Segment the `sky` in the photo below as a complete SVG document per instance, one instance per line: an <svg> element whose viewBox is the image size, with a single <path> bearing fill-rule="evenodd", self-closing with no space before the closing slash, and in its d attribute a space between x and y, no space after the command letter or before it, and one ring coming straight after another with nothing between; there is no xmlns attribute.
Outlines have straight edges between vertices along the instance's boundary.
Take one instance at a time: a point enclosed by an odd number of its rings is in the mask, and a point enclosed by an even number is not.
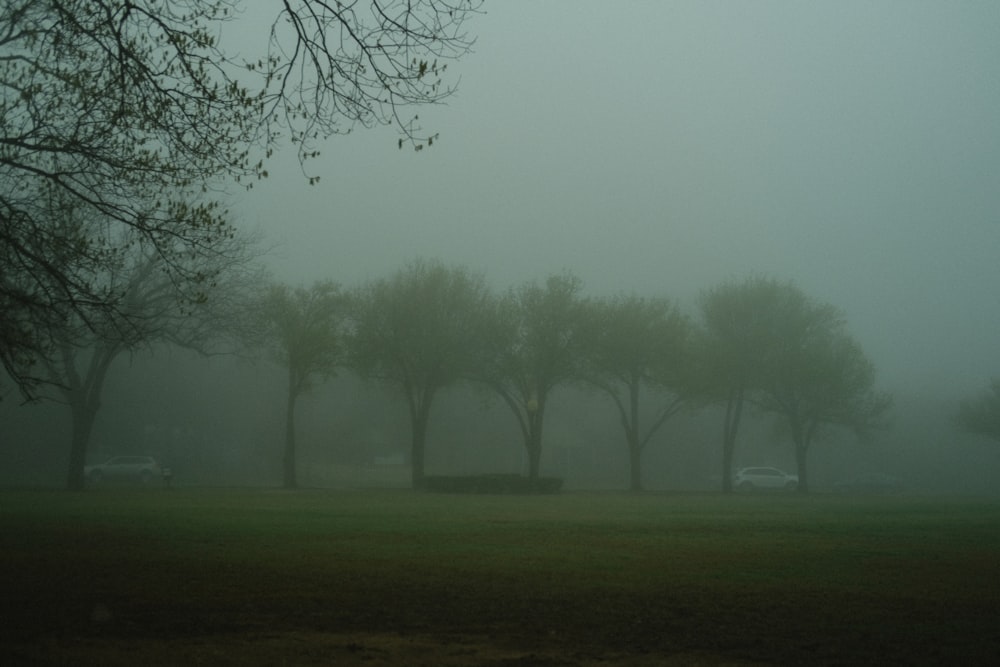
<svg viewBox="0 0 1000 667"><path fill-rule="evenodd" d="M234 200L233 213L277 246L268 260L277 278L295 284L330 278L348 286L388 275L419 256L481 271L498 290L567 269L582 277L589 294L635 293L673 298L694 316L700 291L754 273L792 281L810 295L844 309L850 330L876 364L883 389L958 397L983 389L1000 365L1000 3L964 1L733 1L615 2L492 2L468 26L477 41L473 52L447 70L460 89L445 105L418 110L423 127L441 138L425 151L397 150L394 129L361 130L328 140L308 169L321 183L309 187L291 149L277 157L269 179ZM248 19L245 35L265 34Z"/></svg>

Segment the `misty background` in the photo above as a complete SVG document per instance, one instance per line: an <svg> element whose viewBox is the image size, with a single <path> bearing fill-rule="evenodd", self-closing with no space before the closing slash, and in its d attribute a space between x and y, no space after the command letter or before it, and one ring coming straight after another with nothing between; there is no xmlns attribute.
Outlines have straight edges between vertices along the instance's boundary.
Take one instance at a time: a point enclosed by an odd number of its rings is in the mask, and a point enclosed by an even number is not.
<svg viewBox="0 0 1000 667"><path fill-rule="evenodd" d="M394 129L361 130L328 140L304 169L321 180L311 187L291 150L277 156L269 178L231 196L231 211L242 227L260 230L275 249L266 260L277 279L297 285L328 278L349 286L390 274L417 256L480 270L497 291L568 268L582 278L588 295L634 293L672 298L694 317L698 293L727 279L757 273L795 282L806 294L844 309L851 332L878 368L878 387L896 396L891 428L860 444L851 437L816 444L809 457L817 489L867 469L899 475L911 487L933 491L996 492L1000 449L954 430L949 419L960 400L983 389L1000 368L996 343L1000 323L1000 5L994 2L494 2L469 27L478 39L473 54L448 67L460 90L445 106L419 109L421 126L441 137L420 153L397 149ZM279 478L283 372L265 361L253 364L159 349L117 362L93 436L93 458L150 450L186 462L178 480L269 484ZM385 483L409 440L405 408L387 389L345 375L303 398L298 426L304 484ZM566 476L568 487L625 488L628 460L615 412L600 396L570 388L558 390L545 433L546 469ZM523 448L507 410L459 387L436 403L429 434L429 472L518 471ZM68 417L59 405L22 406L9 391L1 404L5 482L58 483L64 472ZM643 457L647 488L715 488L721 424L714 410L672 419ZM737 462L792 467L792 445L767 420L756 420L739 438ZM225 38L263 44L268 26L251 14L231 24Z"/></svg>
<svg viewBox="0 0 1000 667"><path fill-rule="evenodd" d="M397 150L394 130L361 131L329 141L308 171L323 178L318 186L308 187L292 154L235 206L240 218L282 244L271 262L279 278L298 283L325 276L347 283L388 274L417 255L480 269L500 288L567 268L581 275L590 293L658 293L691 305L697 292L730 277L756 272L794 281L807 293L845 309L853 332L876 362L887 387L965 392L979 389L993 370L1000 319L1000 65L1000 6L992 2L847 2L826 2L516 3L493 3L473 26L478 39L474 54L455 65L461 88L446 106L419 110L423 127L442 136L432 148L419 153Z"/></svg>

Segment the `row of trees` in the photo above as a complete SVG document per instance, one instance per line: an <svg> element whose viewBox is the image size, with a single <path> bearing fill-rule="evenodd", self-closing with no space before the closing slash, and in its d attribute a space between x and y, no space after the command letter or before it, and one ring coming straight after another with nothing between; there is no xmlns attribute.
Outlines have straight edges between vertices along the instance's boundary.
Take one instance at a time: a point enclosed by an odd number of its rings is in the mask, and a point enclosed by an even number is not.
<svg viewBox="0 0 1000 667"><path fill-rule="evenodd" d="M68 485L80 488L87 440L108 366L119 355L160 339L207 349L227 327L239 326L241 340L253 339L237 291L221 288L228 281L243 281L254 272L218 195L229 181L244 187L267 175L268 159L284 142L294 146L301 161L315 156L319 140L361 125L394 124L401 132L399 144L421 149L434 139L416 125L412 107L439 102L453 91L444 78L446 63L469 53L466 21L480 10L481 0L380 0L344 5L311 0L285 1L270 10L260 53L247 53L225 42L226 27L250 7L240 0L8 0L0 8L0 365L29 399L52 387L74 409L74 436ZM547 398L561 384L584 381L607 393L619 411L639 487L638 459L652 435L680 406L724 403L724 482L746 402L787 419L805 483L805 456L816 436L832 424L863 430L885 413L889 398L871 390L873 371L835 309L809 300L792 286L760 278L726 284L704 294L696 327L666 302L625 297L601 302L580 298L578 281L566 275L492 296L477 277L447 269L438 283L420 281L442 268L423 265L349 295L328 284L322 301L354 304L330 317L338 323L319 356L399 384L408 400L414 425L414 461L419 462L434 394L455 381L474 381L493 390L516 415L536 474ZM957 419L961 427L997 438L997 385L991 393L964 405ZM645 422L638 420L639 392L662 394L661 409ZM312 376L289 373L291 425L295 399ZM456 298L454 311L415 307L408 299L446 300ZM274 289L274 300L305 298L315 290ZM660 329L656 346L637 343L651 329ZM280 314L271 320L293 328L294 320ZM453 338L441 337L437 325L448 326ZM425 333L406 340L405 331Z"/></svg>
<svg viewBox="0 0 1000 667"><path fill-rule="evenodd" d="M238 304L244 291L224 289L225 282L253 280L246 247L220 202L228 182L245 186L267 175L267 160L284 141L295 147L301 160L314 156L320 139L361 125L394 124L415 149L431 144L407 108L439 102L453 92L444 79L445 64L469 52L465 21L480 10L480 0L379 0L344 6L309 0L281 3L268 18L264 51L245 56L225 41L225 27L247 9L240 0L13 0L0 7L0 294L0 364L29 399L52 389L74 410L74 432L68 486L80 489L86 446L107 369L117 356L161 339L209 350L213 341L234 336L261 343L253 309ZM432 264L419 264L349 294L347 315L330 316L340 325L317 354L399 385L408 401L413 425L414 483L420 485L426 427L435 394L456 381L473 381L494 391L517 417L535 478L540 458L546 403L553 389L568 382L588 382L608 393L617 406L635 462L658 427L680 406L727 397L726 446L731 450L745 399L789 415L804 454L818 425L853 421L864 405L845 405L825 413L803 406L820 398L799 396L791 369L778 382L778 359L790 359L791 342L778 354L762 342L739 353L757 322L744 322L736 343L706 321L698 332L666 302L624 298L601 303L581 298L579 281L568 274L492 296L477 275ZM664 392L663 407L648 424L639 420L639 392ZM289 424L293 424L295 399L312 375L290 372ZM729 366L701 350L714 337L732 353ZM647 350L631 339L648 328L664 330ZM854 390L870 386L870 367L858 362ZM841 325L818 324L830 340L846 339ZM289 310L270 319L275 330L294 326ZM810 337L790 325L769 339ZM832 356L835 345L813 342L802 348ZM329 285L321 302L340 302L341 290ZM863 358L855 344L843 343L840 355ZM869 413L885 402L872 397ZM846 390L829 388L826 399Z"/></svg>
<svg viewBox="0 0 1000 667"><path fill-rule="evenodd" d="M723 284L702 294L699 321L695 323L667 299L633 296L586 298L580 280L567 272L493 294L480 275L436 262L417 261L389 277L348 292L326 282L295 289L278 285L267 289L259 309L268 328L271 353L288 368L289 384L284 478L286 486L295 486L294 401L312 380L330 376L342 367L396 386L407 402L412 430L411 454L413 487L423 486L427 428L436 394L457 382L473 383L496 396L513 413L522 434L532 483L538 480L547 402L558 387L571 383L588 385L606 394L617 410L630 462L632 490L642 489L641 454L667 420L683 407L696 408L719 402L725 406L722 438L724 491L731 490L731 465L741 419L747 404L785 420L794 443L801 492L808 492L807 455L812 444L830 428L848 428L861 435L882 422L892 400L874 389L875 369L847 330L839 310L809 298L792 284L758 276ZM639 413L651 400L657 407L652 416Z"/></svg>
<svg viewBox="0 0 1000 667"><path fill-rule="evenodd" d="M212 298L181 298L160 257L139 239L107 264L100 280L126 294L127 318L69 320L50 332L53 354L36 373L49 389L44 395L66 403L72 416L68 488L83 488L83 467L106 376L115 358L164 341L209 353L268 350L288 371L284 485L296 487L295 404L305 390L344 369L396 386L410 410L414 486L421 486L433 400L441 390L457 383L470 383L499 398L517 421L534 480L539 474L546 409L553 391L570 383L592 387L608 397L618 415L630 464L632 490L642 489L642 454L664 423L681 409L721 404L722 480L726 491L742 417L748 408L781 418L793 443L803 492L809 487L807 460L812 443L831 429L850 428L860 435L882 422L891 400L873 389L874 370L834 307L811 300L792 284L758 276L726 282L701 294L696 318L691 320L666 299L629 296L584 298L580 281L567 273L494 294L474 272L433 262L416 262L391 276L349 291L328 280L299 288L266 282L255 262L251 243L233 238L225 253L189 256L190 269L212 276ZM962 404L955 421L962 430L1000 440L1000 383L994 382L989 391Z"/></svg>

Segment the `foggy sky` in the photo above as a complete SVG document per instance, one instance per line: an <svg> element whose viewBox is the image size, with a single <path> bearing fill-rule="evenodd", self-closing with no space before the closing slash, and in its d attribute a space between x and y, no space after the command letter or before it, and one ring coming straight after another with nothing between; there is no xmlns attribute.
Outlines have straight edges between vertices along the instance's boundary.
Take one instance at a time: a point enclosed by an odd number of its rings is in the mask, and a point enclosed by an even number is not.
<svg viewBox="0 0 1000 667"><path fill-rule="evenodd" d="M278 278L294 283L330 278L348 285L387 275L419 255L480 270L499 289L568 268L584 279L589 294L636 292L677 298L692 315L698 291L752 272L795 281L805 292L845 309L850 329L877 365L881 389L959 395L977 391L999 372L1000 295L1000 3L945 1L698 2L494 2L468 27L479 38L474 53L448 68L461 87L446 107L419 109L423 127L442 136L428 151L397 150L394 130L359 131L324 143L322 157L307 167L322 182L310 188L289 149L277 158L269 180L238 196L234 210L247 227L258 227L281 246L270 262ZM266 34L247 20L244 34Z"/></svg>

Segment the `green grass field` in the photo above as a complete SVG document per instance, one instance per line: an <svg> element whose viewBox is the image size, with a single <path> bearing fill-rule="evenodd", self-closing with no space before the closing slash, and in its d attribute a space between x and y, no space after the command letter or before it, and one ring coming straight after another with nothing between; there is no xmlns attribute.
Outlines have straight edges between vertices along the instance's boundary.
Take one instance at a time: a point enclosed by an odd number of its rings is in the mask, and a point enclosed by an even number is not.
<svg viewBox="0 0 1000 667"><path fill-rule="evenodd" d="M0 491L1 664L135 665L327 665L996 664L1000 656L1000 503L972 499L600 494L568 493L552 496L456 496L394 491L116 490L85 493Z"/></svg>

